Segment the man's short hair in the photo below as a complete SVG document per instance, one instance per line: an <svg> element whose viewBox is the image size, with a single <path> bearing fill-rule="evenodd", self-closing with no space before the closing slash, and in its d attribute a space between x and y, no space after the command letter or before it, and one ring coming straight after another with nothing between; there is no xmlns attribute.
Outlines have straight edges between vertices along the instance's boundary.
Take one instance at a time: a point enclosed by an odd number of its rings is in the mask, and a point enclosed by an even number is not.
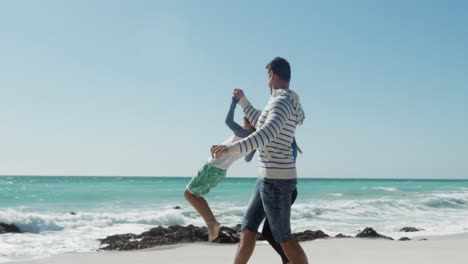
<svg viewBox="0 0 468 264"><path fill-rule="evenodd" d="M289 62L285 59L281 57L275 57L271 62L267 64L266 68L274 74L278 76L281 80L289 82L291 78L291 71Z"/></svg>

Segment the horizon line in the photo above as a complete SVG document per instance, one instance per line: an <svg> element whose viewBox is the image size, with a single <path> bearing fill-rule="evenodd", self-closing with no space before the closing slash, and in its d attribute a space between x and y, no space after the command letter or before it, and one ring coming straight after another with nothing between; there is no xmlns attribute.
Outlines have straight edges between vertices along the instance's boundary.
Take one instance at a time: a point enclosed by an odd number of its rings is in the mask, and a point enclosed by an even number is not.
<svg viewBox="0 0 468 264"><path fill-rule="evenodd" d="M137 178L191 178L194 176L153 176L131 175L24 175L20 174L14 175L5 175L1 174L0 177L113 177L132 178L130 177ZM304 179L327 180L468 180L468 178L408 178L404 178L400 177L390 178L383 177L383 178L356 177L355 177L299 177L296 179ZM251 177L253 176L231 176L225 178L244 179L255 179L259 176Z"/></svg>

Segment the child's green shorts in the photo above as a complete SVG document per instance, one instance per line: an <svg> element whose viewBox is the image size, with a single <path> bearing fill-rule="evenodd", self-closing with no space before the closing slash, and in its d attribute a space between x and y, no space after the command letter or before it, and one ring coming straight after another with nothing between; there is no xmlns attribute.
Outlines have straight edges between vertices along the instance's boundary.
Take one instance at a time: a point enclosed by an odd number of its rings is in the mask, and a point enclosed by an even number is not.
<svg viewBox="0 0 468 264"><path fill-rule="evenodd" d="M187 186L187 189L189 192L198 196L202 196L206 194L221 181L225 178L226 174L226 170L221 169L213 166L207 163L203 167L198 173L195 177L193 177Z"/></svg>

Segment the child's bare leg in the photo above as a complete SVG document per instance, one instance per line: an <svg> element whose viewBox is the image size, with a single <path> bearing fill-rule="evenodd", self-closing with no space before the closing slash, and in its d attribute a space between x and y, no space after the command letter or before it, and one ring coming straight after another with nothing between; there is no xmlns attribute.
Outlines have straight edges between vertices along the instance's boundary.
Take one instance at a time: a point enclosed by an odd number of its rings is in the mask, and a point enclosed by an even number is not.
<svg viewBox="0 0 468 264"><path fill-rule="evenodd" d="M209 240L210 242L216 239L219 235L220 223L216 219L211 210L208 204L204 198L193 194L186 190L185 191L184 196L202 217L207 225Z"/></svg>

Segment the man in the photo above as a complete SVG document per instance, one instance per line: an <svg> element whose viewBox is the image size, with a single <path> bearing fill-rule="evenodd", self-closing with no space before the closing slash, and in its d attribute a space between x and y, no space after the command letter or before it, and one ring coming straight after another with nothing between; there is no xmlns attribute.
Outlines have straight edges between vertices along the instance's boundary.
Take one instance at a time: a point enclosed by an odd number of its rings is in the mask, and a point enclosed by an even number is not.
<svg viewBox="0 0 468 264"><path fill-rule="evenodd" d="M229 145L216 145L211 148L212 156L218 158L227 153L247 153L259 148L259 176L246 212L242 222L242 231L241 238L235 259L235 264L247 263L254 249L258 227L265 217L268 219L274 238L281 246L290 262L295 264L309 263L302 248L292 235L290 225L291 201L291 194L296 189L297 175L293 153L292 144L295 134L296 126L302 124L304 119L304 113L300 104L298 95L289 89L291 74L290 65L284 58L276 57L267 66L269 87L271 91L271 97L266 108L263 112L254 108L244 95L242 90L234 89L234 96L239 99L239 103L243 108L245 114L251 123L257 130L248 137Z"/></svg>

